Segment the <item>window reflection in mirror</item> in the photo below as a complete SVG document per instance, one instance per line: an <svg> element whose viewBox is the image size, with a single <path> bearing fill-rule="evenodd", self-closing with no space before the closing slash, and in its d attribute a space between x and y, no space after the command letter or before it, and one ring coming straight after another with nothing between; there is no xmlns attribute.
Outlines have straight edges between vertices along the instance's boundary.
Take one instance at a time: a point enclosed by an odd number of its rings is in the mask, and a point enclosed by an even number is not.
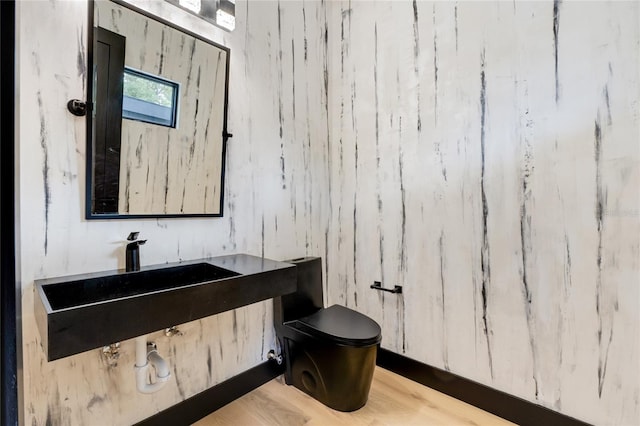
<svg viewBox="0 0 640 426"><path fill-rule="evenodd" d="M179 93L179 84L165 79L138 71L125 66L123 76L123 107L122 114L123 118L176 128L176 123Z"/></svg>

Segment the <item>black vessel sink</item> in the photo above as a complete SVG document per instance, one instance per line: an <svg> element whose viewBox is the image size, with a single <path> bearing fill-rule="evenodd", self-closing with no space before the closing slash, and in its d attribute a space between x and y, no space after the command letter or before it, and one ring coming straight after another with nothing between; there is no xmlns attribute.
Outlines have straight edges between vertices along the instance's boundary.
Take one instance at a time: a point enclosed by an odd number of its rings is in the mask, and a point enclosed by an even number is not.
<svg viewBox="0 0 640 426"><path fill-rule="evenodd" d="M243 254L237 254L181 263L152 266L135 272L114 271L46 279L36 281L35 316L47 357L50 361L149 333L296 291L296 274L295 265Z"/></svg>
<svg viewBox="0 0 640 426"><path fill-rule="evenodd" d="M239 273L231 271L206 263L198 263L188 265L141 271L132 272L116 275L76 280L52 285L43 285L43 291L53 310L57 310L127 297L150 293L208 281L213 281L240 275Z"/></svg>

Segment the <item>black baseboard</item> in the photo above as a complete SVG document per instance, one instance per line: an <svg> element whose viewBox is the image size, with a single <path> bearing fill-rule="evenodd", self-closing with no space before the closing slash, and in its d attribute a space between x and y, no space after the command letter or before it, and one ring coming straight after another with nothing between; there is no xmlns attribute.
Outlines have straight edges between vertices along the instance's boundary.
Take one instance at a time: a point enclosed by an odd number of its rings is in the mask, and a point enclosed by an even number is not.
<svg viewBox="0 0 640 426"><path fill-rule="evenodd" d="M443 370L416 361L385 349L379 348L377 358L377 365L409 379L482 409L510 421L523 426L557 425L582 426L589 424L551 410L498 390L486 386Z"/></svg>
<svg viewBox="0 0 640 426"><path fill-rule="evenodd" d="M577 426L588 426L589 424L506 393L408 358L385 349L379 348L377 358L377 365L405 377L522 426L556 425ZM140 422L138 426L190 425L229 403L237 399L278 376L284 372L284 366L278 366L275 362L267 361L248 370Z"/></svg>
<svg viewBox="0 0 640 426"><path fill-rule="evenodd" d="M275 362L267 361L206 390L150 417L138 423L137 426L162 426L169 425L173 426L190 425L216 410L237 399L278 376L284 372L284 366L278 366Z"/></svg>

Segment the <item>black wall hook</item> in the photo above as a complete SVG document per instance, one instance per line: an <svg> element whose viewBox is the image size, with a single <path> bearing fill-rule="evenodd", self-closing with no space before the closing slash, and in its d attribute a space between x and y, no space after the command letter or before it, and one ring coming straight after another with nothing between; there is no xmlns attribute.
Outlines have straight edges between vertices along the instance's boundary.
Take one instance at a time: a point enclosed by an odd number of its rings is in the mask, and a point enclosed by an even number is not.
<svg viewBox="0 0 640 426"><path fill-rule="evenodd" d="M74 115L77 116L82 116L86 115L86 102L77 99L73 99L68 101L67 106L68 110Z"/></svg>
<svg viewBox="0 0 640 426"><path fill-rule="evenodd" d="M401 294L402 292L402 286L396 285L395 285L393 289L383 288L381 282L379 281L374 281L374 284L371 285L370 288L377 290L388 292L396 294Z"/></svg>

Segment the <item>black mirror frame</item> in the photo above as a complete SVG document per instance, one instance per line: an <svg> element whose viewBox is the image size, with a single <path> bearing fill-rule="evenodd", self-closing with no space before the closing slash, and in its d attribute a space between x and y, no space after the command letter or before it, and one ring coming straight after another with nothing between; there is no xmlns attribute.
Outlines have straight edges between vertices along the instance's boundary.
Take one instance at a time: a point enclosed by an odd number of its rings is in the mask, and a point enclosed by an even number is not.
<svg viewBox="0 0 640 426"><path fill-rule="evenodd" d="M225 88L223 112L222 147L220 187L220 212L213 214L126 214L97 214L92 212L92 196L93 182L92 178L93 158L93 90L94 78L93 74L94 62L94 26L95 0L88 0L87 65L86 77L87 81L86 124L86 151L85 158L86 162L85 195L85 218L89 220L128 219L150 219L208 217L222 217L224 210L226 155L228 138L233 136L228 131L227 125L228 113L229 79L230 59L230 48L226 47L135 6L122 0L109 0L117 4L158 22L218 48L226 52L225 77Z"/></svg>

